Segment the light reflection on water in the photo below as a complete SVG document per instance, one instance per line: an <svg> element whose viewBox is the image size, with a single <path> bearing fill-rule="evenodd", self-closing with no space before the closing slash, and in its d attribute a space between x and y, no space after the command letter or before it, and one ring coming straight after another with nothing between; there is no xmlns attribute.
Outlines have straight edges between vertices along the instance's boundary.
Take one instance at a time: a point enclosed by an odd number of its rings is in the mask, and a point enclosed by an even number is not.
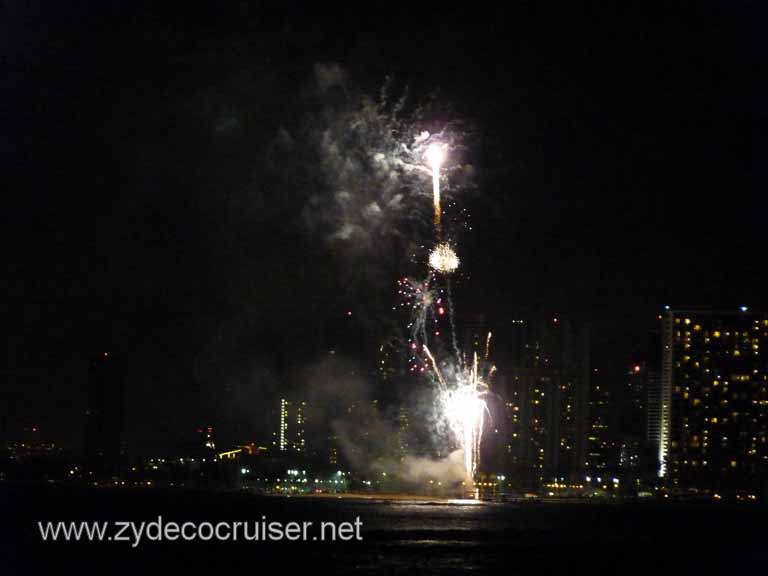
<svg viewBox="0 0 768 576"><path fill-rule="evenodd" d="M733 561L732 542L755 542L762 515L756 511L729 510L716 508L618 505L591 505L494 503L463 500L434 502L414 501L383 501L360 504L346 503L346 514L358 515L365 521L364 540L360 548L347 547L337 558L340 573L384 574L414 572L419 576L435 574L478 574L487 573L522 574L641 573L645 576L657 570L661 558L648 552L674 539L685 541L681 535L692 534L702 538L701 525L722 527L708 533L707 554L698 557L668 549L662 560L671 573L719 574L722 567Z"/></svg>

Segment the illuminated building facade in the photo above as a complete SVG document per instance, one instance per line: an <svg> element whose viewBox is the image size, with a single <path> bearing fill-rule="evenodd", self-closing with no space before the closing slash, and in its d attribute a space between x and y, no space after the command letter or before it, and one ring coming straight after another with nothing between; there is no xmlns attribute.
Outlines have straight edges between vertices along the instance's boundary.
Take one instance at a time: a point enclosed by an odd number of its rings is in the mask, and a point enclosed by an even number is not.
<svg viewBox="0 0 768 576"><path fill-rule="evenodd" d="M674 487L713 490L743 490L758 491L766 487L759 485L768 469L768 366L761 350L768 340L768 316L752 313L744 307L730 312L669 310L663 315L662 372L659 403L660 437L659 447L660 476L667 478Z"/></svg>
<svg viewBox="0 0 768 576"><path fill-rule="evenodd" d="M662 436L661 412L661 374L658 372L653 372L648 374L646 385L646 395L647 399L646 410L646 439L653 451L652 455L654 466L657 471L661 468L659 459Z"/></svg>
<svg viewBox="0 0 768 576"><path fill-rule="evenodd" d="M601 372L594 370L592 376L589 403L589 426L587 438L587 450L585 456L584 465L587 472L592 475L604 475L616 468L617 453L616 440L615 420L611 415L615 413L616 405L608 383Z"/></svg>
<svg viewBox="0 0 768 576"><path fill-rule="evenodd" d="M499 361L499 376L493 390L503 398L499 421L503 426L502 435L505 448L504 465L500 463L494 469L502 470L521 486L535 490L546 480L557 478L579 478L583 472L587 447L586 441L589 418L590 365L589 356L589 333L587 328L559 318L551 318L544 320L515 320L508 331L499 330L499 345L496 356Z"/></svg>
<svg viewBox="0 0 768 576"><path fill-rule="evenodd" d="M296 402L295 409L295 427L294 450L298 452L306 452L307 445L306 442L306 426L308 418L306 401Z"/></svg>
<svg viewBox="0 0 768 576"><path fill-rule="evenodd" d="M340 460L339 447L339 439L337 435L333 434L328 436L328 463L332 465L338 465Z"/></svg>
<svg viewBox="0 0 768 576"><path fill-rule="evenodd" d="M290 451L302 453L307 451L306 432L306 428L308 421L308 407L306 401L291 401L281 397L280 402L279 425L277 444L279 451L283 452Z"/></svg>
<svg viewBox="0 0 768 576"><path fill-rule="evenodd" d="M281 397L280 404L279 434L278 447L282 453L287 450L289 445L289 411L292 404L287 400Z"/></svg>

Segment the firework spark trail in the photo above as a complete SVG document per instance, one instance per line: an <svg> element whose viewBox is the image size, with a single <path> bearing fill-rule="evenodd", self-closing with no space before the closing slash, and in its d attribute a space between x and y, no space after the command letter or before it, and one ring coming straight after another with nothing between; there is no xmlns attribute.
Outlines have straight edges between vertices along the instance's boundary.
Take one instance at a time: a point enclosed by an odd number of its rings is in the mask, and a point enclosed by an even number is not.
<svg viewBox="0 0 768 576"><path fill-rule="evenodd" d="M492 334L489 330L486 341L484 360L486 362L488 362L490 357L490 349ZM490 391L491 386L492 378L496 371L497 371L497 367L495 365L491 365L488 372L487 379L487 386Z"/></svg>
<svg viewBox="0 0 768 576"><path fill-rule="evenodd" d="M449 277L446 280L446 291L449 313L449 319L451 330L452 344L457 360L460 364L464 362L462 357L458 346L455 323L453 299L452 296L451 283Z"/></svg>
<svg viewBox="0 0 768 576"><path fill-rule="evenodd" d="M440 237L441 219L442 214L440 192L440 168L444 158L445 153L444 146L436 143L431 143L427 150L427 157L432 167L433 196L434 214L434 224Z"/></svg>
<svg viewBox="0 0 768 576"><path fill-rule="evenodd" d="M441 387L441 391L447 391L447 386L445 381L434 357L430 351L426 343L423 348L430 361L433 368L434 372Z"/></svg>
<svg viewBox="0 0 768 576"><path fill-rule="evenodd" d="M435 226L439 229L441 225L441 218L442 212L440 202L440 194L439 171L439 166L435 165L433 169L433 199L435 216L434 219Z"/></svg>

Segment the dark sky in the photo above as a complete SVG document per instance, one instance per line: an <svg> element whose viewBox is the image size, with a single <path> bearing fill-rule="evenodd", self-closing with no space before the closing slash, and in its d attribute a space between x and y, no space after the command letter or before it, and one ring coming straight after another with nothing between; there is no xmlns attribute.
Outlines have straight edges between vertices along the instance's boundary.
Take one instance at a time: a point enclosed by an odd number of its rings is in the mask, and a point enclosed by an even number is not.
<svg viewBox="0 0 768 576"><path fill-rule="evenodd" d="M292 216L306 199L288 189L263 156L281 128L300 125L315 62L338 62L360 90L375 92L388 74L418 97L436 90L476 129L469 155L477 170L477 188L465 200L475 227L464 248L471 281L464 284L462 300L490 316L512 317L522 310L573 316L593 322L595 364L615 370L648 350L648 333L661 305L765 308L764 222L766 205L763 195L767 89L763 15L750 3L703 2L696 5L573 7L516 4L510 7L397 5L389 2L335 10L324 3L229 3L180 12L86 3L73 7L7 1L0 6L2 164L3 304L2 407L6 431L32 421L69 442L77 436L88 356L107 349L125 361L131 385L130 416L145 447L149 439L269 398L293 370L349 338L342 317L351 308L372 314L388 306L385 289L339 286L348 261L297 226ZM255 200L254 183L264 192Z"/></svg>

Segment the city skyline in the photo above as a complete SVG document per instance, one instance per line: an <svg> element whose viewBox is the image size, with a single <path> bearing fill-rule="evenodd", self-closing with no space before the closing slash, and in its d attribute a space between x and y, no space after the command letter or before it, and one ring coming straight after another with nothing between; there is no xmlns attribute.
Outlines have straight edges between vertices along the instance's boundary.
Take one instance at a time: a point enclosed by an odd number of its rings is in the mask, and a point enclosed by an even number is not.
<svg viewBox="0 0 768 576"><path fill-rule="evenodd" d="M331 349L366 368L377 352L379 336L387 336L397 279L410 272L408 235L431 228L430 198L406 196L408 211L369 227L370 238L348 242L338 235L340 219L359 206L338 204L338 191L364 179L342 181L320 161L323 129L338 137L340 119L360 111L364 98L376 99L389 75L389 101L393 107L408 87L406 113L442 90L424 124L457 118L468 137L454 159L467 167L467 192L444 191L444 222L458 218L470 228L462 239L457 309L467 315L514 319L527 314L588 320L594 325L593 365L619 378L626 363L649 354L644 330L662 305L766 309L760 238L764 175L760 167L760 93L751 72L763 64L746 43L726 41L753 21L733 10L726 18L672 9L668 19L691 33L684 42L672 24L657 26L658 38L643 36L650 9L605 15L617 25L604 27L586 14L551 20L524 6L502 11L498 21L510 33L489 35L482 20L470 25L454 10L417 11L410 20L376 9L377 30L368 41L356 31L369 20L364 11L349 12L350 23L327 45L312 19L338 26L325 16L291 6L273 13L270 26L243 6L200 10L180 23L164 10L113 21L123 33L107 36L84 15L51 35L32 17L28 37L9 31L15 65L6 69L9 100L6 147L9 169L8 222L3 228L9 274L3 289L9 338L0 362L9 393L1 415L6 427L21 428L28 417L62 438L82 411L87 359L103 351L131 359L131 408L147 415L133 433L146 448L170 432L163 423L168 415L192 429L210 405L234 427L264 420L261 412L242 413L238 407L278 386L288 388ZM440 38L466 38L467 50L452 42L432 43L421 30L438 29ZM168 41L168 29L197 46L189 50ZM386 41L404 35L415 39L411 48ZM357 186L361 203L372 202L371 190ZM387 47L382 58L369 58L373 46ZM110 15L94 11L91 18L109 21ZM356 159L359 151L350 146L343 151Z"/></svg>
<svg viewBox="0 0 768 576"><path fill-rule="evenodd" d="M576 494L592 490L652 493L660 487L673 493L762 494L767 455L761 454L768 430L764 417L765 374L758 347L768 324L766 315L743 306L733 310L690 310L664 306L656 319L660 328L657 355L626 366L622 379L613 383L590 365L588 325L578 325L562 317L513 319L507 346L495 351L499 372L493 384L478 473L479 483L496 491ZM375 475L374 471L389 467L390 483L402 481L414 491L426 488L412 482L407 467L397 470L410 458L435 458L437 445L424 444L423 406L409 404L407 397L391 397L382 403L375 395L394 380L413 378L403 363L399 375L384 363L370 368L364 377L375 381L356 395L334 396L332 391L355 373L354 366L329 370L330 396L317 395L311 386L279 398L261 400L272 405L264 436L220 434L215 418L198 430L198 446L191 431L176 430L179 440L173 447L150 452L136 451L126 440L122 423L125 417L123 361L102 353L92 358L87 399L82 414L84 435L81 446L61 445L34 425L3 440L14 449L66 455L71 466L98 474L122 469L152 456L159 458L219 461L249 459L249 476L268 462L315 470L346 469L353 483ZM732 437L730 453L723 443L706 461L677 455L706 448L711 439L689 420L688 395L694 395L695 414L716 413L703 421L725 426L739 403L743 424L731 424L728 433ZM733 393L732 406L707 403L713 386L727 394L730 379L735 386L757 385L757 392ZM709 348L743 331L746 339L734 340L737 358L713 356ZM688 363L712 382L701 384L679 370ZM480 346L479 334L472 336L472 329L482 331L480 325L469 323L467 340ZM716 470L722 463L730 481L702 469L708 465ZM746 432L753 439L748 448L740 439ZM332 412L322 403L338 404ZM702 338L692 345L692 334ZM394 441L379 442L382 435ZM382 344L382 358L389 357ZM439 476L422 476L436 481Z"/></svg>

